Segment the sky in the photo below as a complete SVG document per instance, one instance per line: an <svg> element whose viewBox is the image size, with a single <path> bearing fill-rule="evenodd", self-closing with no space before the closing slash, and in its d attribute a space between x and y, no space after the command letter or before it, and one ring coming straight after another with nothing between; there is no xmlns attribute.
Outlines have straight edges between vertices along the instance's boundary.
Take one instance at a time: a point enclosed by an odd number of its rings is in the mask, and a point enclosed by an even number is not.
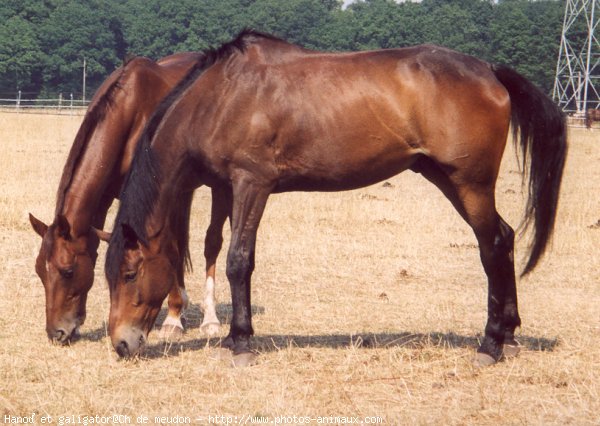
<svg viewBox="0 0 600 426"><path fill-rule="evenodd" d="M357 1L360 1L358 0L344 0L343 7L344 8L346 8L348 5ZM403 1L405 0L394 0L398 3ZM420 1L418 0L411 0L414 1Z"/></svg>

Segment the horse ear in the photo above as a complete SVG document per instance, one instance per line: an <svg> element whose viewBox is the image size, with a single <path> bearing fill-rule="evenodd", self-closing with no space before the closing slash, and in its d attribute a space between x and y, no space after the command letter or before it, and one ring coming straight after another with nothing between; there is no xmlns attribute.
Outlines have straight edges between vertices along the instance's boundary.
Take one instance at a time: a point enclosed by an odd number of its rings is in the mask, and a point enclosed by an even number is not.
<svg viewBox="0 0 600 426"><path fill-rule="evenodd" d="M141 242L137 234L133 228L127 224L123 222L121 225L126 249L139 249Z"/></svg>
<svg viewBox="0 0 600 426"><path fill-rule="evenodd" d="M31 224L34 231L43 238L45 235L48 229L48 225L47 225L35 217L30 213L29 214L29 220Z"/></svg>
<svg viewBox="0 0 600 426"><path fill-rule="evenodd" d="M58 235L66 240L70 240L70 225L67 219L64 215L57 215L55 221L57 226Z"/></svg>
<svg viewBox="0 0 600 426"><path fill-rule="evenodd" d="M92 227L92 232L102 241L109 243L112 235L111 233Z"/></svg>

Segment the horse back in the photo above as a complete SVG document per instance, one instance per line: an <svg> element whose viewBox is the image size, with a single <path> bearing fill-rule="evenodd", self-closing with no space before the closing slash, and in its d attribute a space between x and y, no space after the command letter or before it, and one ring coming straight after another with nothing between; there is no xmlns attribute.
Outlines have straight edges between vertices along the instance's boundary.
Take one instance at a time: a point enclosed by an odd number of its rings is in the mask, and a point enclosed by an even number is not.
<svg viewBox="0 0 600 426"><path fill-rule="evenodd" d="M276 181L276 190L338 190L359 187L390 177L408 168L421 156L426 155L441 163L448 163L471 152L469 145L488 143L501 152L505 144L497 148L496 132L506 140L510 116L510 102L506 90L494 76L489 64L438 46L426 45L403 49L348 53L331 53L313 52L270 42L266 46L258 43L207 70L180 100L175 113L182 119L174 120L171 132L177 132L177 127L196 129L183 136L190 139L186 146L197 146L199 157L206 156L214 174L226 180L232 170L246 169L268 181Z"/></svg>

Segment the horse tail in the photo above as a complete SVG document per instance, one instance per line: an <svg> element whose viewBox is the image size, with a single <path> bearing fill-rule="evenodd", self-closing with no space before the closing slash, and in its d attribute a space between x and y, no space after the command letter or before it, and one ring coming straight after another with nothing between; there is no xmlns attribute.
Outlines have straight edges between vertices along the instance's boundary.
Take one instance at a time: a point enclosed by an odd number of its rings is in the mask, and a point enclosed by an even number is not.
<svg viewBox="0 0 600 426"><path fill-rule="evenodd" d="M534 269L544 252L553 232L561 182L567 151L567 130L565 116L556 104L537 87L515 71L505 66L493 66L493 71L496 77L506 88L511 100L511 121L515 146L520 150L524 183L528 177L528 197L523 220L519 228L521 237L533 221L533 239L529 246L529 258L521 276L526 275Z"/></svg>

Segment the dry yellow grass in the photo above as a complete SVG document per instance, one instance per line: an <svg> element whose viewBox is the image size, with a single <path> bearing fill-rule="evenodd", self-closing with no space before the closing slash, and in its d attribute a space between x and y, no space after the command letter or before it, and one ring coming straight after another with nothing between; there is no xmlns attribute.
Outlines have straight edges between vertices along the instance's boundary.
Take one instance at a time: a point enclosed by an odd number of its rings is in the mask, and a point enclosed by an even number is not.
<svg viewBox="0 0 600 426"><path fill-rule="evenodd" d="M254 323L260 364L246 369L231 369L226 360L215 358L210 343L200 335L203 260L202 253L210 203L209 190L199 189L194 204L191 250L196 270L186 278L193 305L188 313L190 327L182 341L168 346L153 338L142 360L119 362L106 336L105 323L110 305L103 273L103 252L98 263L82 339L69 347L50 346L44 333L44 292L33 267L40 240L29 227L27 212L51 221L59 177L81 117L4 114L0 114L0 138L4 145L0 158L1 299L0 304L0 421L9 416L51 415L56 425L60 416L128 415L133 423L144 414L152 425L156 416L187 416L196 424L208 423L208 416L254 416L250 420L275 420L277 416L380 416L384 424L600 424L600 283L600 133L573 130L553 248L535 272L518 284L523 325L518 337L525 347L519 357L479 371L470 365L486 319L486 283L472 232L437 189L410 171L390 180L392 187L375 186L351 192L327 194L299 193L272 196L260 229L253 286ZM518 225L524 200L512 150L508 148L497 189L499 211L511 224ZM225 323L231 311L222 255L218 265L218 313ZM522 241L516 255L525 254Z"/></svg>

